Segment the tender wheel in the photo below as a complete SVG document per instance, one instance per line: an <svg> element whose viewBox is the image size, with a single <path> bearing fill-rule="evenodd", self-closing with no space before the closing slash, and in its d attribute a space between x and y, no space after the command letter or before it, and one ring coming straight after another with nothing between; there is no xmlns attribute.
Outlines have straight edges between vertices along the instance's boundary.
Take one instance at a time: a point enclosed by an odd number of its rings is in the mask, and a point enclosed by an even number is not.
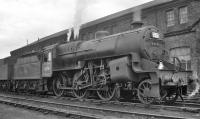
<svg viewBox="0 0 200 119"><path fill-rule="evenodd" d="M143 81L139 84L137 94L140 101L145 104L151 104L154 100L156 98L151 97L150 93L151 95L150 91L151 93L151 86L152 88L151 83L149 80L145 80Z"/></svg>
<svg viewBox="0 0 200 119"><path fill-rule="evenodd" d="M106 85L101 87L97 92L98 95L101 100L108 101L114 99L112 100L117 100L120 96L120 89L114 84L110 84L112 85Z"/></svg>
<svg viewBox="0 0 200 119"><path fill-rule="evenodd" d="M47 87L49 92L53 92L53 88L52 85L53 87L53 83L52 79L47 79Z"/></svg>
<svg viewBox="0 0 200 119"><path fill-rule="evenodd" d="M64 82L62 78L63 77L61 77L58 75L56 75L55 77L54 75L52 87L53 88L53 92L55 95L61 97L59 96L63 96L64 92L64 90L62 89L60 89L60 87Z"/></svg>
<svg viewBox="0 0 200 119"><path fill-rule="evenodd" d="M87 98L89 94L90 93L86 90L88 89L80 89L82 85L83 86L85 81L87 80L86 76L82 75L81 76L81 72L79 72L75 74L73 84L73 93L75 97L80 99L85 98Z"/></svg>

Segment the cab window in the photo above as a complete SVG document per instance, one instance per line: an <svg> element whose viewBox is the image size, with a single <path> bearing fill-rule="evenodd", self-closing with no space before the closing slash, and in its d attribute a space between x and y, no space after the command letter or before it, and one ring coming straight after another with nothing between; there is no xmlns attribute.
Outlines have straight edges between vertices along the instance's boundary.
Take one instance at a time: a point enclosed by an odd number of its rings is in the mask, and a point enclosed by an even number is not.
<svg viewBox="0 0 200 119"><path fill-rule="evenodd" d="M50 52L46 52L44 55L44 62L51 62L52 60L52 53Z"/></svg>

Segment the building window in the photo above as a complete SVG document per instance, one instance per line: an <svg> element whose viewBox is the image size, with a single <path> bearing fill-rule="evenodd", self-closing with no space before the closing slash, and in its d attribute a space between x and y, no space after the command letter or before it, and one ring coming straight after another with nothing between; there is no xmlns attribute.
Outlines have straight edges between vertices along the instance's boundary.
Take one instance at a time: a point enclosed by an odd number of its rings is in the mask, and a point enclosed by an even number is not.
<svg viewBox="0 0 200 119"><path fill-rule="evenodd" d="M183 24L188 22L188 8L186 7L181 7L179 10L179 20L180 24Z"/></svg>
<svg viewBox="0 0 200 119"><path fill-rule="evenodd" d="M171 10L167 12L166 11L167 21L167 27L174 26L175 24L175 19L174 12L175 11Z"/></svg>
<svg viewBox="0 0 200 119"><path fill-rule="evenodd" d="M181 47L177 48L174 48L170 50L170 57L171 61L173 61L173 57L176 57L180 59L181 63L181 67L186 70L191 70L191 57L190 52L191 54L190 48L186 47Z"/></svg>

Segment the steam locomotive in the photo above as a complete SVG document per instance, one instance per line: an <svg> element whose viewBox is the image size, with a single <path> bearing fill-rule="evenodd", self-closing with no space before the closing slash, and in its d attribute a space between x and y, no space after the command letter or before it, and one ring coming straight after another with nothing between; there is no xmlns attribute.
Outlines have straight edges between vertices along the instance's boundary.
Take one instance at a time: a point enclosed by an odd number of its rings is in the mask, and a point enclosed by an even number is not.
<svg viewBox="0 0 200 119"><path fill-rule="evenodd" d="M102 100L107 101L115 99L129 99L136 97L143 103L148 104L158 100L163 100L166 102L175 102L178 96L187 95L187 85L189 79L191 79L192 72L183 70L180 61L176 57L169 59L169 55L165 48L165 43L159 30L153 26L146 26L140 28L108 36L97 38L93 40L83 41L78 41L66 42L49 46L42 49L42 50L23 55L19 57L15 58L11 56L7 62L1 63L0 78L0 87L5 90L6 89L17 91L25 90L26 91L41 91L52 92L57 96L61 96L67 93L72 93L73 96L77 98L87 98L95 93Z"/></svg>

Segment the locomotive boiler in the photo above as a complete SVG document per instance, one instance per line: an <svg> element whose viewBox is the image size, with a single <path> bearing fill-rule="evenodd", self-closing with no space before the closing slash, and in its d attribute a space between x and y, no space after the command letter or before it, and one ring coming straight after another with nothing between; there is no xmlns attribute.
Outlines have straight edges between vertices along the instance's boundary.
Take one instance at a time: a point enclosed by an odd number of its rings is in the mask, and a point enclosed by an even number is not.
<svg viewBox="0 0 200 119"><path fill-rule="evenodd" d="M145 27L135 31L122 33L114 35L99 39L87 41L78 41L59 45L56 50L56 59L57 63L55 65L55 69L58 68L71 69L76 68L79 61L84 61L94 59L99 59L111 57L119 57L124 55L124 56L128 54L137 55L141 58L148 59L152 59L152 60L158 57L162 56L165 51L163 49L164 45L164 41L160 38L162 36L161 35L158 30L154 27ZM138 58L134 59L132 60L138 60L136 59Z"/></svg>
<svg viewBox="0 0 200 119"><path fill-rule="evenodd" d="M96 92L100 99L108 101L112 99L129 98L138 97L141 102L146 103L150 103L156 100L175 101L177 97L186 94L187 90L187 81L191 75L191 71L182 71L178 58L172 58L173 63L169 63L168 54L164 47L165 45L162 35L156 27L151 26L147 26L138 29L100 38L87 41L77 41L60 44L54 47L51 54L52 56L51 72L49 76L49 90L53 91L55 95L60 96L64 94L64 91L72 91L74 96L78 98L86 98Z"/></svg>

